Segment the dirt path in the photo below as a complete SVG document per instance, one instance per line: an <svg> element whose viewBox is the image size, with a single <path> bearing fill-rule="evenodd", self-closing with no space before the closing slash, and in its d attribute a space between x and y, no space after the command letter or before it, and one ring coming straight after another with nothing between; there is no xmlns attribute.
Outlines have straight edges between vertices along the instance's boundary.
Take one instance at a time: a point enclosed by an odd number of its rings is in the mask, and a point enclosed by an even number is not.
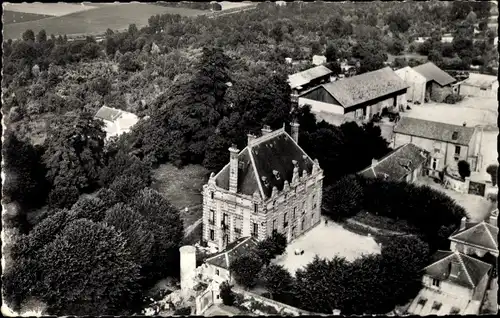
<svg viewBox="0 0 500 318"><path fill-rule="evenodd" d="M353 219L350 219L346 220L347 223L360 226L366 229L374 234L386 236L415 236L414 234L410 234L396 231L382 229L371 226Z"/></svg>
<svg viewBox="0 0 500 318"><path fill-rule="evenodd" d="M203 218L200 218L197 220L192 224L185 228L184 233L185 231L184 237L188 237L194 230L200 223L201 225L202 219ZM203 205L200 205L192 207L189 209L196 208L201 206Z"/></svg>

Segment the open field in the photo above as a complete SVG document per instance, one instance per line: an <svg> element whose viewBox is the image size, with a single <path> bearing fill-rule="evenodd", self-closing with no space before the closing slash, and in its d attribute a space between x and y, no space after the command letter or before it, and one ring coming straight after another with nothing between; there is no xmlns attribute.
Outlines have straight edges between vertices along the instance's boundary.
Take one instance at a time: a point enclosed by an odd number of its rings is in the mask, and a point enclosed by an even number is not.
<svg viewBox="0 0 500 318"><path fill-rule="evenodd" d="M207 13L205 11L183 8L176 8L164 7L143 3L123 3L106 5L84 11L77 12L61 16L48 18L40 20L6 25L4 27L4 38L9 39L14 39L20 37L23 32L30 29L37 33L43 28L49 36L51 34L57 35L61 34L72 35L97 35L105 32L108 28L112 30L126 30L130 24L135 24L139 28L147 25L149 17L158 14L179 14L183 16L193 16Z"/></svg>
<svg viewBox="0 0 500 318"><path fill-rule="evenodd" d="M422 177L418 182L418 184L431 186L431 188L435 189L444 193L456 201L456 203L464 208L468 214L472 221L481 221L485 219L489 214L494 204L490 201L483 197L475 195L469 194L465 194L454 191L450 189L445 188L428 177Z"/></svg>
<svg viewBox="0 0 500 318"><path fill-rule="evenodd" d="M2 4L3 9L6 10L23 13L29 13L46 15L51 16L61 16L73 13L78 12L84 11L96 8L100 4L96 3L96 5L88 3L84 4L76 3L65 3L61 2L57 3L9 3L7 2ZM106 5L113 5L111 4L103 4Z"/></svg>
<svg viewBox="0 0 500 318"><path fill-rule="evenodd" d="M323 219L317 226L288 245L285 254L277 257L272 262L279 265L283 265L292 275L295 275L296 270L305 266L312 261L316 254L321 258L332 258L335 256L345 257L347 261L352 261L366 254L380 253L380 246L371 237L359 235L345 229L340 225L331 221L325 226ZM295 255L294 251L301 248L304 251L304 255Z"/></svg>
<svg viewBox="0 0 500 318"><path fill-rule="evenodd" d="M154 170L154 176L153 187L167 198L174 206L180 210L184 223L184 228L186 229L202 217L202 186L208 181L208 173L206 169L198 165L190 165L180 169L170 164L164 164ZM186 214L185 210L186 206L189 210Z"/></svg>
<svg viewBox="0 0 500 318"><path fill-rule="evenodd" d="M48 15L39 14L33 13L25 13L21 12L11 11L4 10L2 14L2 22L4 25L8 24L25 22L44 19L51 17Z"/></svg>

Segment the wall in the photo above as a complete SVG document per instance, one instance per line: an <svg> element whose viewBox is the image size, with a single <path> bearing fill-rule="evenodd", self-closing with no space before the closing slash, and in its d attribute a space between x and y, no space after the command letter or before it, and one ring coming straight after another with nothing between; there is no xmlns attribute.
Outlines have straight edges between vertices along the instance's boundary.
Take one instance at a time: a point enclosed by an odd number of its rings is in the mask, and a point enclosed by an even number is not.
<svg viewBox="0 0 500 318"><path fill-rule="evenodd" d="M207 288L203 293L195 297L195 305L196 311L193 315L202 315L208 308L214 304L214 297L213 292L211 288Z"/></svg>
<svg viewBox="0 0 500 318"><path fill-rule="evenodd" d="M205 264L201 266L207 266L204 268L203 275L204 275L213 279L216 283L221 283L225 281L231 281L231 278L229 270L209 264ZM217 274L217 269L219 272L219 274Z"/></svg>
<svg viewBox="0 0 500 318"><path fill-rule="evenodd" d="M498 82L499 81L495 82L494 82L492 86L485 90L482 90L480 87L476 86L469 85L465 83L462 83L460 87L460 91L461 95L467 96L480 97L497 97Z"/></svg>
<svg viewBox="0 0 500 318"><path fill-rule="evenodd" d="M451 176L447 173L445 168L445 172L443 177L443 181L446 188L456 191L460 193L468 194L470 178L466 178L466 180L464 181L458 179Z"/></svg>
<svg viewBox="0 0 500 318"><path fill-rule="evenodd" d="M290 314L295 316L304 315L310 315L311 313L300 309L295 307L290 306L283 303L272 300L268 298L263 297L254 293L237 288L233 286L233 292L243 295L244 300L254 300L266 305L274 307L278 311L280 315Z"/></svg>
<svg viewBox="0 0 500 318"><path fill-rule="evenodd" d="M425 274L422 279L424 286L430 289L439 291L447 294L452 295L463 298L471 299L473 294L473 290L457 285L451 283L447 281L440 281L440 287L433 286L432 283L433 279Z"/></svg>
<svg viewBox="0 0 500 318"><path fill-rule="evenodd" d="M404 72L404 78L399 74L402 79L411 86L409 87L406 95L407 99L413 102L419 102L423 105L425 98L425 91L426 79L421 75L417 72L410 68L411 69L406 69L406 72Z"/></svg>
<svg viewBox="0 0 500 318"><path fill-rule="evenodd" d="M485 275L478 284L475 289L474 292L472 299L476 301L482 301L484 297L487 287L489 279L489 275Z"/></svg>
<svg viewBox="0 0 500 318"><path fill-rule="evenodd" d="M345 110L342 106L324 102L319 101L303 97L299 97L298 102L299 106L301 106L306 105L306 104L311 106L311 110L316 112L320 112L322 111L335 114L344 114Z"/></svg>
<svg viewBox="0 0 500 318"><path fill-rule="evenodd" d="M394 148L398 147L410 142L423 149L430 152L430 158L428 161L428 166L423 168L430 169L432 166L432 158L438 158L438 163L436 171L443 172L444 167L451 162L455 161L454 157L455 151L455 144L447 143L419 137L406 135L398 133L394 133ZM468 160L469 147L460 145L461 149L460 150L459 160ZM439 153L434 152L436 148L439 149Z"/></svg>
<svg viewBox="0 0 500 318"><path fill-rule="evenodd" d="M443 102L445 98L453 92L451 86L446 86L442 87L438 84L433 81L431 85L432 85L432 89L430 98L432 101L439 102Z"/></svg>

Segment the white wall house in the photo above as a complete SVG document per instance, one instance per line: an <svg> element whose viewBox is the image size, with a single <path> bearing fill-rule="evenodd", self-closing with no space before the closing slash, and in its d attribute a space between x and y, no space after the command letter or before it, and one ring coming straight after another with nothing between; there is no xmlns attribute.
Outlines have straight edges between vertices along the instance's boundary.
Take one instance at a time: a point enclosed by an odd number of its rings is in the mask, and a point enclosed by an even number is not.
<svg viewBox="0 0 500 318"><path fill-rule="evenodd" d="M498 84L498 78L495 76L483 74L470 73L467 79L461 83L460 88L460 94L465 96L480 97L496 97L499 85Z"/></svg>
<svg viewBox="0 0 500 318"><path fill-rule="evenodd" d="M104 121L105 125L104 129L106 133L106 139L123 134L130 131L131 129L139 120L138 116L132 113L117 109L108 107L103 105L99 110L94 117L95 119L99 119Z"/></svg>
<svg viewBox="0 0 500 318"><path fill-rule="evenodd" d="M425 77L408 66L397 70L394 72L409 85L409 87L406 94L407 100L413 102L413 103L417 102L423 104L425 100L426 84L427 81Z"/></svg>

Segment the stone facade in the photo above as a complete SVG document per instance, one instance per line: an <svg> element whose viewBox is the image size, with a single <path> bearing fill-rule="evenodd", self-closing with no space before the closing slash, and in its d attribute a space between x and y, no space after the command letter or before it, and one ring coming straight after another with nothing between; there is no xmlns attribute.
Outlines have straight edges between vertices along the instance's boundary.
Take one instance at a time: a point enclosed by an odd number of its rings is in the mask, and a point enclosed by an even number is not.
<svg viewBox="0 0 500 318"><path fill-rule="evenodd" d="M433 81L429 83L428 82L428 86L426 90L426 96L432 101L441 103L444 102L445 98L449 95L453 93L453 89L450 85L444 86L443 87Z"/></svg>
<svg viewBox="0 0 500 318"><path fill-rule="evenodd" d="M317 160L314 160L312 170L309 174L304 170L300 175L297 167L294 168L292 181L285 180L281 191L274 187L271 196L263 198L257 190L252 196L237 192L238 176L238 160L236 148L230 148L230 167L229 190L217 186L216 175L212 173L207 184L203 188L203 228L202 239L214 250L222 250L230 243L241 237L252 236L260 241L273 234L273 229L285 235L289 241L301 235L320 222L321 204L322 200L323 172ZM298 124L292 124L292 137L295 141L298 136ZM249 141L254 145L258 143L261 138L249 137ZM284 130L272 132L272 134L286 134Z"/></svg>

